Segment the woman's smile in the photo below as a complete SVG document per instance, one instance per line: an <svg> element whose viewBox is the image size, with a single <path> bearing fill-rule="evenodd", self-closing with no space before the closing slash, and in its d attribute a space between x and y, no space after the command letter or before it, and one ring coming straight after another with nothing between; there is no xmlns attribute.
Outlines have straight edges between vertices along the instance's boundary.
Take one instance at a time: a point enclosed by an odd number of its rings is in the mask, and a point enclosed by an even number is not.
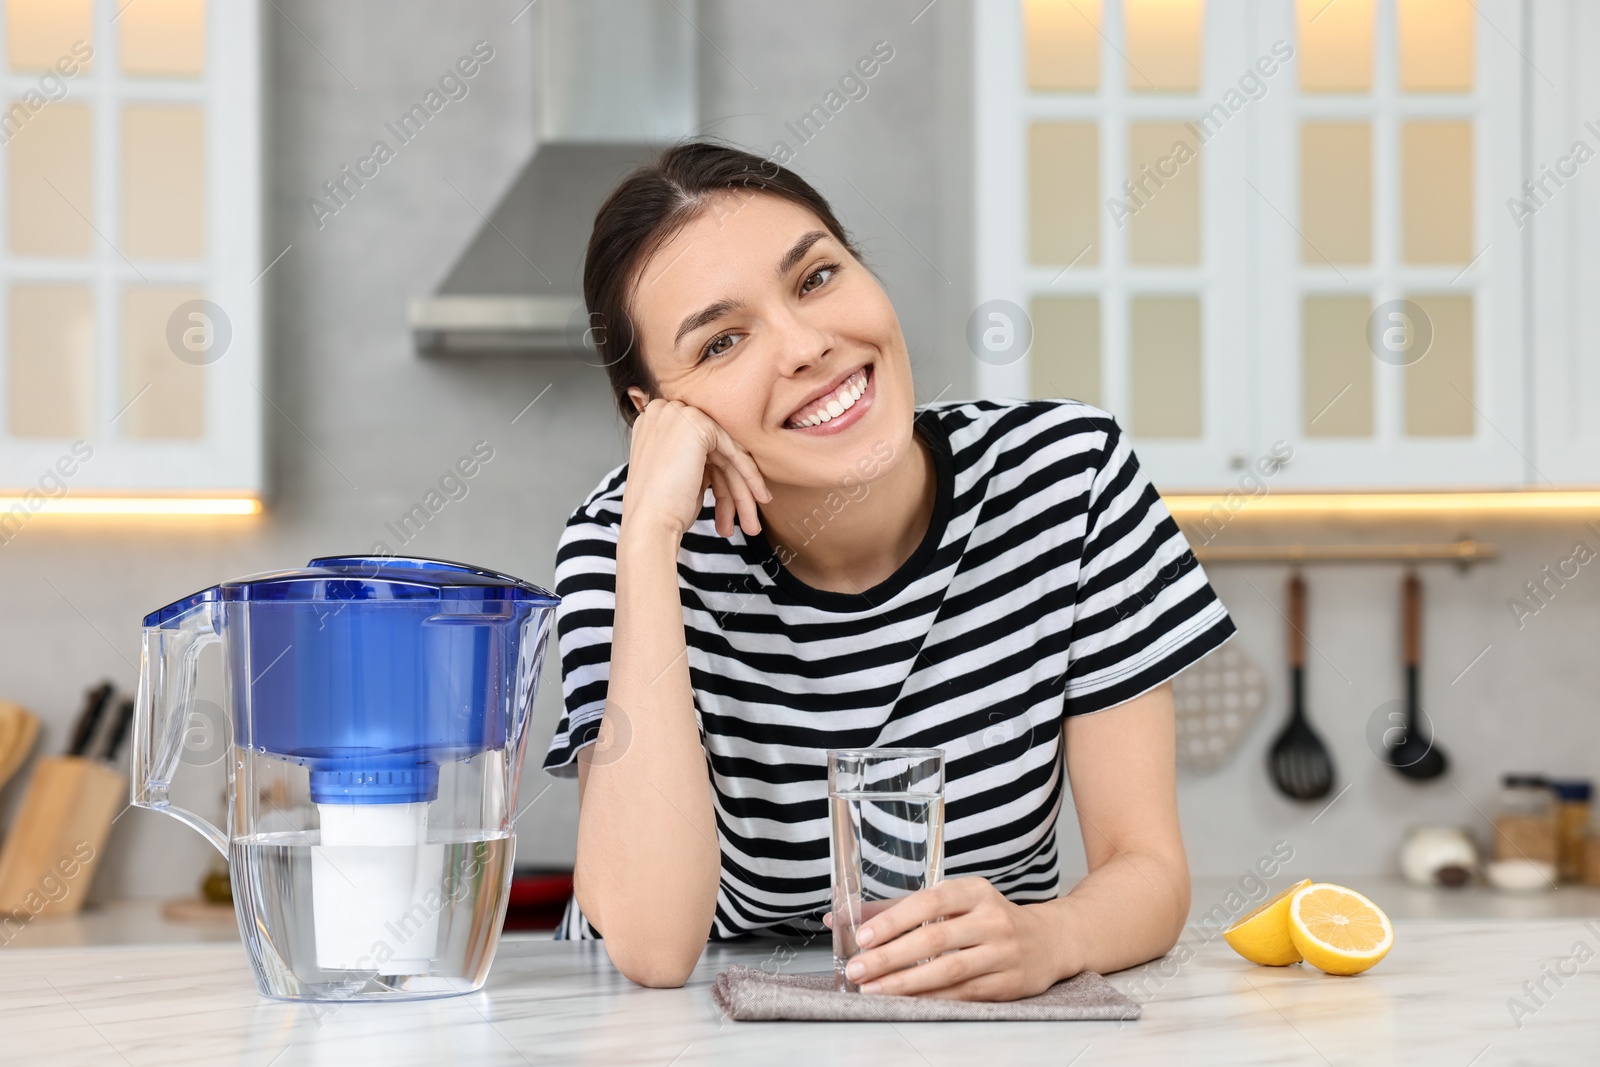
<svg viewBox="0 0 1600 1067"><path fill-rule="evenodd" d="M842 383L828 387L816 398L802 405L786 421L783 428L813 435L830 435L839 433L862 420L872 406L875 395L873 367L870 362L847 374Z"/></svg>

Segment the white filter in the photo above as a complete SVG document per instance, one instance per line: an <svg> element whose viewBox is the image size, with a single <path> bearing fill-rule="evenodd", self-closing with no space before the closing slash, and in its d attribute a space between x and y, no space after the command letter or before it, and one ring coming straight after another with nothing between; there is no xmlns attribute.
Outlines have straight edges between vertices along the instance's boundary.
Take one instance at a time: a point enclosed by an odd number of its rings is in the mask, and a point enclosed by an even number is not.
<svg viewBox="0 0 1600 1067"><path fill-rule="evenodd" d="M320 844L312 848L312 892L318 966L326 970L357 970L399 975L427 973L436 954L439 914L446 902L441 891L445 846L427 843L427 803L368 804L317 804L321 822Z"/></svg>

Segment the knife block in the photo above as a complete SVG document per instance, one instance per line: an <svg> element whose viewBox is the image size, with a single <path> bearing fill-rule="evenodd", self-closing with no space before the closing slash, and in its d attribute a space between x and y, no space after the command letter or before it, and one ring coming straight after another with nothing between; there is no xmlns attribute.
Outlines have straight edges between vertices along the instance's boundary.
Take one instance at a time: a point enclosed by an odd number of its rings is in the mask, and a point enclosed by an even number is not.
<svg viewBox="0 0 1600 1067"><path fill-rule="evenodd" d="M82 908L112 824L129 802L127 776L103 761L71 756L41 758L0 852L0 944L13 926L35 918L72 916Z"/></svg>

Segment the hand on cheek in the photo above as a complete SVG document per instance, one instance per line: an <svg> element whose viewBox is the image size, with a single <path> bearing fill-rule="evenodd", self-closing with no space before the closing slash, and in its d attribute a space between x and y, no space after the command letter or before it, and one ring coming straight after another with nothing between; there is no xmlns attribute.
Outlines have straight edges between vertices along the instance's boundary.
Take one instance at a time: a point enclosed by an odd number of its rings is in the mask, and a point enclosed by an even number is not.
<svg viewBox="0 0 1600 1067"><path fill-rule="evenodd" d="M950 999L1002 1001L1039 994L1060 978L1049 928L1036 909L1011 903L985 879L971 877L950 880L906 897L862 925L857 936L862 949L848 964L846 974L866 993L927 996Z"/></svg>

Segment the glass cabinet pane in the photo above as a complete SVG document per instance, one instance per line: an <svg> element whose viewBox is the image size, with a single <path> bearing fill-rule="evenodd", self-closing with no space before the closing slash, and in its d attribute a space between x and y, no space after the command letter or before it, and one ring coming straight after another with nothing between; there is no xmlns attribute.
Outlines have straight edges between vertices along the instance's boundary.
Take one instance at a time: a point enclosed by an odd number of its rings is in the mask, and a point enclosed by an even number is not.
<svg viewBox="0 0 1600 1067"><path fill-rule="evenodd" d="M1372 87L1375 0L1297 0L1298 52L1301 90L1308 93L1367 93Z"/></svg>
<svg viewBox="0 0 1600 1067"><path fill-rule="evenodd" d="M1139 296L1129 301L1129 343L1132 434L1146 438L1199 438L1202 434L1202 354L1199 298L1192 296Z"/></svg>
<svg viewBox="0 0 1600 1067"><path fill-rule="evenodd" d="M1204 0L1123 0L1126 35L1126 85L1133 92L1195 92L1201 85L1202 35L1204 16Z"/></svg>
<svg viewBox="0 0 1600 1067"><path fill-rule="evenodd" d="M1405 92L1470 92L1473 86L1475 5L1469 0L1397 0L1397 20L1400 84Z"/></svg>
<svg viewBox="0 0 1600 1067"><path fill-rule="evenodd" d="M1029 201L1030 261L1036 264L1064 266L1070 264L1086 266L1098 263L1099 198L1099 157L1097 127L1093 123L1075 122L1032 123L1029 132Z"/></svg>
<svg viewBox="0 0 1600 1067"><path fill-rule="evenodd" d="M123 252L130 257L200 259L204 253L205 177L203 111L198 107L186 105L140 105L129 105L123 109Z"/></svg>
<svg viewBox="0 0 1600 1067"><path fill-rule="evenodd" d="M1475 432L1474 387L1474 351L1475 347L1474 300L1470 295L1440 294L1409 297L1429 319L1433 335L1432 344L1421 359L1405 367L1403 421L1406 436L1470 436Z"/></svg>
<svg viewBox="0 0 1600 1067"><path fill-rule="evenodd" d="M1033 328L1033 342L1029 354L1032 397L1067 397L1102 407L1100 332L1100 302L1094 296L1040 296L1032 301L1030 312Z"/></svg>
<svg viewBox="0 0 1600 1067"><path fill-rule="evenodd" d="M1030 90L1045 92L1093 92L1098 87L1101 7L1100 0L1024 0L1023 9L1027 85Z"/></svg>
<svg viewBox="0 0 1600 1067"><path fill-rule="evenodd" d="M196 438L204 434L204 367L180 358L173 349L173 335L191 327L186 321L172 322L184 303L200 299L204 294L193 288L130 286L123 292L120 403L124 408L118 424L124 437L148 439Z"/></svg>
<svg viewBox="0 0 1600 1067"><path fill-rule="evenodd" d="M8 295L9 325L7 347L9 410L6 431L17 437L87 438L92 433L94 412L94 327L93 294L88 286L76 285L22 284L12 286Z"/></svg>
<svg viewBox="0 0 1600 1067"><path fill-rule="evenodd" d="M1467 121L1407 121L1401 128L1402 213L1402 259L1408 264L1466 264L1474 258L1473 193L1473 125Z"/></svg>
<svg viewBox="0 0 1600 1067"><path fill-rule="evenodd" d="M1300 148L1302 263L1309 264L1370 264L1372 257L1372 213L1371 126L1365 122L1308 122L1302 125Z"/></svg>
<svg viewBox="0 0 1600 1067"><path fill-rule="evenodd" d="M1183 123L1143 122L1129 125L1129 178L1134 190L1112 210L1120 228L1125 218L1129 233L1129 262L1138 265L1197 265L1200 261L1201 188L1199 150L1193 135Z"/></svg>
<svg viewBox="0 0 1600 1067"><path fill-rule="evenodd" d="M22 136L16 136L7 144L10 201L9 222L11 251L17 254L56 257L86 257L92 254L95 238L90 222L94 215L92 170L92 118L90 106L57 102L32 115Z"/></svg>
<svg viewBox="0 0 1600 1067"><path fill-rule="evenodd" d="M1309 437L1370 437L1373 432L1373 356L1367 344L1367 321L1371 312L1370 300L1364 296L1310 296L1303 300L1301 321L1302 343L1302 432Z"/></svg>
<svg viewBox="0 0 1600 1067"><path fill-rule="evenodd" d="M205 0L138 0L123 7L117 21L120 32L120 57L123 70L128 74L183 77L198 77L204 73L205 19Z"/></svg>
<svg viewBox="0 0 1600 1067"><path fill-rule="evenodd" d="M94 45L92 28L93 0L5 0L5 29L8 65L15 70L30 71L50 69L64 58L75 60L80 69L86 69L89 63L79 58L90 51L81 47L74 51L74 44Z"/></svg>

